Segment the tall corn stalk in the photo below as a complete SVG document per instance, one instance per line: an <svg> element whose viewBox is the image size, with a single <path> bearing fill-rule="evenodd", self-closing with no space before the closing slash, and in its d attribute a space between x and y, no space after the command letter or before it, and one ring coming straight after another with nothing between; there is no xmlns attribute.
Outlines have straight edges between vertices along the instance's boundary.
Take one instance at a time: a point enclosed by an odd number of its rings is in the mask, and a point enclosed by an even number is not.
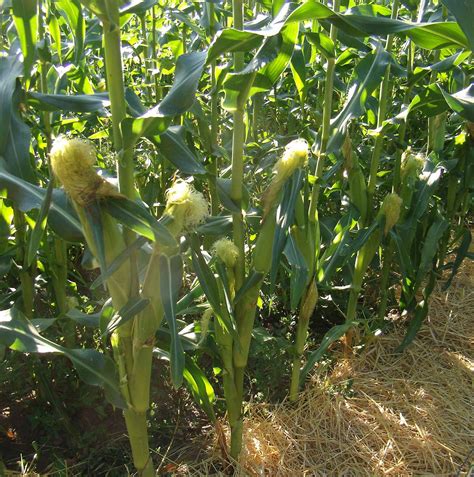
<svg viewBox="0 0 474 477"><path fill-rule="evenodd" d="M330 123L332 111L332 101L336 58L331 57L327 59L326 77L324 89L324 103L320 145L317 154L317 160L314 174L316 178L316 182L313 186L311 194L308 216L308 233L313 236L312 243L318 243L318 207L321 184L320 182L324 168L326 157L326 150L330 135ZM318 301L318 293L315 275L310 280L301 300L298 318L292 367L289 396L290 401L296 401L298 394L300 384L301 364L307 337L309 324L310 320ZM330 37L333 42L336 42L337 36L337 28L331 24ZM339 0L334 0L333 10L338 12L340 3ZM318 256L318 250L314 250L314 255Z"/></svg>

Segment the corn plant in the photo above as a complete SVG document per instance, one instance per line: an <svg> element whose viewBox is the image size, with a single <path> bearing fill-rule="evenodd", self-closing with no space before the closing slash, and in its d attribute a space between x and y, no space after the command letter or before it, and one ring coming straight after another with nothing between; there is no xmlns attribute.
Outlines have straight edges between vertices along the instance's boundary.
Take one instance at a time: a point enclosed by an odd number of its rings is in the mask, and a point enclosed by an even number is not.
<svg viewBox="0 0 474 477"><path fill-rule="evenodd" d="M238 461L243 445L244 404L254 330L275 296L297 323L289 349L290 401L295 401L307 375L334 343L342 338L351 352L369 344L376 329L384 327L387 308L392 305L410 318L401 351L410 343L425 318L436 279L448 271L448 286L469 250L471 235L467 224L472 202L473 100L472 71L472 9L453 0L430 2L392 1L386 6L376 2L332 1L172 2L100 0L11 0L0 5L0 115L5 126L0 131L0 270L16 288L1 299L0 343L16 351L60 354L68 358L86 383L102 386L109 401L123 410L135 467L140 475L154 475L147 423L154 356L169 361L171 382L177 387L184 381L211 421L216 422L215 390L198 363L204 353L219 367L230 432L230 458ZM343 310L315 349L306 356L307 340L328 300ZM86 344L78 327L85 323L100 333L94 347ZM41 304L55 303L47 322L51 335L45 335ZM79 303L78 285L86 289L93 307ZM379 287L377 302L372 304L362 290ZM97 276L83 278L81 269L88 264ZM400 284L402 296L397 304L391 290ZM49 285L45 297L38 284L43 280Z"/></svg>

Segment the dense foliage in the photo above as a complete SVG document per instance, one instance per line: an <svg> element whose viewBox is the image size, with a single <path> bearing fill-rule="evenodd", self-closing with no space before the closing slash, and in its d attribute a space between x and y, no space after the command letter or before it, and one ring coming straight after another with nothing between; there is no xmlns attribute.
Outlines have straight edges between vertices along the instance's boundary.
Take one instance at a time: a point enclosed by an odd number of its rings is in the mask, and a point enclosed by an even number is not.
<svg viewBox="0 0 474 477"><path fill-rule="evenodd" d="M288 394L293 402L315 364L328 356L332 345L340 340L349 354L368 346L380 332L390 332L389 311L406 317L407 332L399 351L408 347L429 311L429 296L442 273L449 284L469 250L474 168L474 95L472 49L474 42L474 4L468 0L317 1L289 2L282 0L223 1L5 0L0 3L0 271L1 275L0 350L4 368L49 402L58 401L47 382L88 395L92 385L102 387L106 399L124 415L135 466L140 476L155 475L149 448L150 386L155 383L168 394L184 385L212 424L225 413L231 430L229 460L238 459L242 447L243 405L250 391L272 400ZM68 358L56 370L47 354ZM156 363L169 363L169 373L156 372Z"/></svg>

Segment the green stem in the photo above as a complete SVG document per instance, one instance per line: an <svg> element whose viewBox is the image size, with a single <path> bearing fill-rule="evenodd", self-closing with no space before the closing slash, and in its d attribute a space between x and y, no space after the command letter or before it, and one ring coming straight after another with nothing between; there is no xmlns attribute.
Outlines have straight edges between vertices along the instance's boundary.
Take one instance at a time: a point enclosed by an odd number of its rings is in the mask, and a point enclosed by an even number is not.
<svg viewBox="0 0 474 477"><path fill-rule="evenodd" d="M244 229L243 216L241 209L243 184L244 156L243 158L245 136L244 109L237 109L233 115L232 163L231 194L231 198L239 210L232 214L233 220L233 239L235 244L239 251L235 272L236 284L236 290L240 288L243 282L245 273ZM233 27L238 30L243 30L243 0L233 0L232 4L233 10ZM237 72L243 69L244 65L244 56L243 52L236 52L234 55L234 71Z"/></svg>
<svg viewBox="0 0 474 477"><path fill-rule="evenodd" d="M23 213L14 207L15 240L17 245L17 250L16 259L20 269L19 273L22 293L22 303L21 310L25 316L29 319L33 318L34 296L34 283L33 278L28 269L26 263L26 256L25 251L26 243L26 222Z"/></svg>
<svg viewBox="0 0 474 477"><path fill-rule="evenodd" d="M112 124L113 142L115 150L119 155L124 147L120 126L121 121L126 117L126 104L124 94L124 86L121 49L121 35L119 25L118 3L110 2L113 6L113 11L109 12L114 21L113 23L103 21L103 33L105 62L107 83L111 107L112 117ZM135 193L134 186L134 173L133 156L129 155L126 157L119 157L117 168L120 192L132 199Z"/></svg>
<svg viewBox="0 0 474 477"><path fill-rule="evenodd" d="M129 409L123 412L124 414L132 452L134 466L137 470L140 477L154 477L155 475L153 464L149 451L147 423L146 413L142 412L137 412L133 409Z"/></svg>
<svg viewBox="0 0 474 477"><path fill-rule="evenodd" d="M378 313L378 318L380 321L384 320L386 312L388 300L388 290L390 285L389 280L390 276L390 272L392 264L394 251L394 244L391 239L389 243L385 248L383 256L383 260L382 275L380 285L380 295Z"/></svg>
<svg viewBox="0 0 474 477"><path fill-rule="evenodd" d="M217 215L219 211L219 198L217 192L217 179L219 167L218 158L216 154L218 143L219 126L218 115L218 96L216 70L216 62L214 59L211 63L211 126L210 130L211 142L211 150L212 162L211 169L212 173L209 178L209 186L211 201L211 211L212 215ZM210 36L213 36L215 32L214 7L214 2L208 2L209 11L210 25L209 30Z"/></svg>
<svg viewBox="0 0 474 477"><path fill-rule="evenodd" d="M317 214L321 185L321 177L324 169L327 145L329 140L330 132L330 123L332 112L332 104L335 68L335 58L328 58L324 91L324 104L321 131L321 141L314 174L316 178L316 182L312 188L308 214L308 220L311 225L311 230L317 231ZM298 395L300 383L300 369L309 326L309 322L318 301L318 295L315 278L313 277L301 299L294 350L295 354L292 364L292 368L289 395L291 401L295 401ZM334 43L337 39L337 28L331 24L330 37ZM339 0L335 0L333 7L334 11L339 11L340 4Z"/></svg>
<svg viewBox="0 0 474 477"><path fill-rule="evenodd" d="M300 386L300 381L301 365L307 338L308 331L310 320L314 312L318 299L318 291L315 278L313 278L306 291L301 302L300 310L298 319L296 336L294 348L294 356L292 364L292 371L291 376L289 398L291 402L295 402L297 399Z"/></svg>
<svg viewBox="0 0 474 477"><path fill-rule="evenodd" d="M314 174L316 178L316 182L313 186L310 202L309 213L309 219L310 223L315 223L317 219L316 215L319 199L321 184L320 182L325 163L327 145L329 140L330 130L330 123L332 111L332 104L335 66L336 58L329 58L327 62L325 86L324 89L324 103L321 136L321 142ZM334 43L337 38L337 28L331 24L330 37ZM339 9L340 0L334 0L333 10L337 12Z"/></svg>
<svg viewBox="0 0 474 477"><path fill-rule="evenodd" d="M149 386L152 356L152 343L147 343L137 351L134 340L134 328L136 319L118 328L118 342L117 346L120 351L119 367L125 375L121 375L121 381L125 380L123 387L124 396L131 405L124 413L127 429L132 450L134 464L138 471L139 475L148 477L154 475L153 463L149 450L146 411L149 398ZM124 84L122 63L119 6L118 2L108 2L110 21L103 21L103 32L105 63L108 89L111 106L113 141L115 150L118 154L117 172L120 192L131 199L135 198L133 148L123 142L120 126L122 121L126 116L126 104L124 94ZM118 296L114 303L114 307L118 310L116 301L128 301L130 297L138 295L139 284L138 279L136 255L131 255L129 263L122 265L122 271L128 270L130 275L124 278L124 283L112 283L122 294ZM143 375L140 381L149 380L141 387L132 379L136 374L136 364L142 364ZM131 245L135 239L135 234L129 230L125 230L123 234L125 247ZM138 386L135 389L143 389L148 393L143 399L139 399L134 395L134 384ZM104 244L107 239L113 241L114 237L104 237ZM108 286L115 276L108 280ZM112 231L112 226L107 229Z"/></svg>
<svg viewBox="0 0 474 477"><path fill-rule="evenodd" d="M373 197L375 192L377 176L380 160L384 142L384 136L382 132L379 132L376 137L371 159L369 177L367 188L367 201L368 207L367 222L373 217ZM391 67L388 63L379 94L379 105L377 117L377 128L381 128L384 120L386 118L388 98L390 94L390 77ZM389 34L387 37L385 49L389 53L391 53L394 36ZM392 13L391 18L396 19L398 12L399 4L398 0L394 0L392 7Z"/></svg>
<svg viewBox="0 0 474 477"><path fill-rule="evenodd" d="M52 271L52 283L56 301L57 311L62 315L66 314L69 309L67 298L67 278L68 274L67 261L67 246L65 242L59 238L53 235L53 244L51 265ZM66 318L63 326L63 330L65 338L65 346L73 348L75 343L75 324ZM51 113L44 110L43 115L44 132L46 139L46 151L48 155L52 145ZM40 87L41 93L48 94L47 77L47 63L44 61L40 61ZM38 2L38 35L40 40L46 40L42 2ZM50 180L56 182L49 163Z"/></svg>

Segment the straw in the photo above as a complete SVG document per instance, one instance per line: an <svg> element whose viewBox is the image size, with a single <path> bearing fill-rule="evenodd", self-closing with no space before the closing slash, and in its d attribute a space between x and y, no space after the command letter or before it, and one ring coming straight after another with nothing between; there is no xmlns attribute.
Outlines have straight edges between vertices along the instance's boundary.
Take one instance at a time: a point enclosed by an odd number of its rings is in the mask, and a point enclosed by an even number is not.
<svg viewBox="0 0 474 477"><path fill-rule="evenodd" d="M277 405L249 405L246 419L245 448L235 475L248 476L428 476L455 476L466 470L474 447L473 422L474 319L474 267L471 262L464 265L450 288L443 293L441 282L432 297L428 318L411 346L402 355L394 353L405 333L406 323L397 319L394 331L378 338L357 355L349 357L335 349L336 365L329 370L322 364L316 371L296 404L284 403ZM216 445L208 450L208 458L196 463L179 465L176 475L208 476L224 475L220 449Z"/></svg>

